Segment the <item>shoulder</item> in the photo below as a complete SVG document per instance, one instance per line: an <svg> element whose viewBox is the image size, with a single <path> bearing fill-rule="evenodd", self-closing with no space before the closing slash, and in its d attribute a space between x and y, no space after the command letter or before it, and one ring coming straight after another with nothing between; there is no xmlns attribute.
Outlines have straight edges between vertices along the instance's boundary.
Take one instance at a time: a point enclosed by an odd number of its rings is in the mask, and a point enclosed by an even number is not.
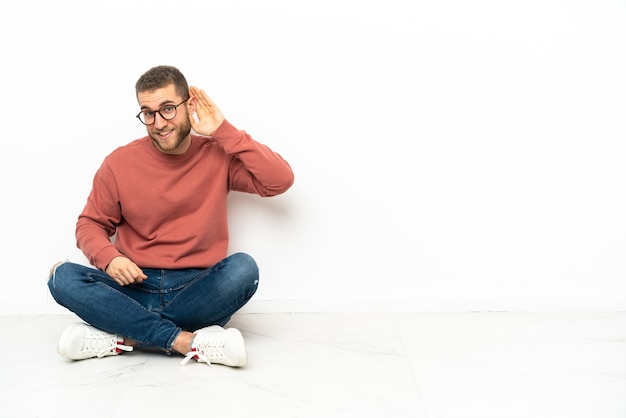
<svg viewBox="0 0 626 418"><path fill-rule="evenodd" d="M212 137L208 137L199 135L192 135L192 141L196 143L200 146L203 147L209 146L210 147L216 144L216 142Z"/></svg>
<svg viewBox="0 0 626 418"><path fill-rule="evenodd" d="M125 161L132 158L137 158L144 148L147 142L148 144L150 140L148 136L141 138L137 139L125 145L120 146L114 150L109 154L105 157L105 161L110 161L112 162L121 160Z"/></svg>
<svg viewBox="0 0 626 418"><path fill-rule="evenodd" d="M206 154L219 155L225 154L224 151L217 141L212 137L209 137L197 135L192 135L192 141L198 153L202 154Z"/></svg>

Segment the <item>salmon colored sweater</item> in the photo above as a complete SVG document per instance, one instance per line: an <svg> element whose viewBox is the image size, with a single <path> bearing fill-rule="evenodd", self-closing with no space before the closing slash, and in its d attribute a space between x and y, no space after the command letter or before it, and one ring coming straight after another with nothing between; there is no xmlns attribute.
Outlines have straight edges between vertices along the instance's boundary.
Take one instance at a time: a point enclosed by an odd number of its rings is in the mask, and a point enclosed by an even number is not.
<svg viewBox="0 0 626 418"><path fill-rule="evenodd" d="M182 155L169 155L157 150L147 136L119 148L106 157L95 175L91 192L76 225L77 245L95 267L104 270L113 258L124 254L142 268L182 269L210 267L227 256L229 234L227 222L227 193L232 190L253 193L263 196L273 196L284 192L292 185L294 178L292 170L285 160L266 146L254 140L244 131L237 129L225 120L211 138L193 135L190 149Z"/></svg>

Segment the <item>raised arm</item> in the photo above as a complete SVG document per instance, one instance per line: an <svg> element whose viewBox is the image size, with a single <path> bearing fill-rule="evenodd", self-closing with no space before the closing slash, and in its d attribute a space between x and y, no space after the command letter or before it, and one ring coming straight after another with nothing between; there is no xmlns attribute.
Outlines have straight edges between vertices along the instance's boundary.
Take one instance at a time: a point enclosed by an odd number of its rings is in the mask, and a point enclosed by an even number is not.
<svg viewBox="0 0 626 418"><path fill-rule="evenodd" d="M283 193L293 184L294 176L290 166L282 157L267 146L255 140L243 130L238 130L226 120L220 109L208 96L204 91L192 86L190 90L190 97L194 98L188 105L190 123L195 132L201 135L211 137L220 144L226 153L234 157L229 172L230 189L253 193L263 196L273 196ZM198 120L193 117L194 111Z"/></svg>

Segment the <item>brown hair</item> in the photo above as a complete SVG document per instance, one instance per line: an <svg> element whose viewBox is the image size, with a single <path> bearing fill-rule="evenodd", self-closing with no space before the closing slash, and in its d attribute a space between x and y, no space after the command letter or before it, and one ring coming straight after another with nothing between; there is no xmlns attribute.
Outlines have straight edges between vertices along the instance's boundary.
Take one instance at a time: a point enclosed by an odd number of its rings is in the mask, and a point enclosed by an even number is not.
<svg viewBox="0 0 626 418"><path fill-rule="evenodd" d="M171 84L174 84L177 95L178 94L184 99L189 98L189 91L188 84L183 74L175 67L162 65L154 67L145 72L138 80L135 85L136 95L142 92L150 91L165 87Z"/></svg>

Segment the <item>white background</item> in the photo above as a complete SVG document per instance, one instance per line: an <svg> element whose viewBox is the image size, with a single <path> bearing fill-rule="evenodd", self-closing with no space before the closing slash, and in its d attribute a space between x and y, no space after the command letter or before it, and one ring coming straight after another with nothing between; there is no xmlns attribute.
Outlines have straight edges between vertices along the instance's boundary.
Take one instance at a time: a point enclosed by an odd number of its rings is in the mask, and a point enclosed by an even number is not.
<svg viewBox="0 0 626 418"><path fill-rule="evenodd" d="M255 256L261 268L261 287L247 310L417 310L560 310L623 309L626 301L626 167L626 3L620 0L428 1L161 1L34 1L0 0L0 109L3 143L0 163L2 222L0 314L62 313L45 286L50 265L61 259L87 263L74 241L74 226L103 157L115 148L145 134L145 129L133 116L138 112L133 83L147 69L157 64L177 65L192 84L205 89L233 124L274 149L290 162L297 178L292 189L280 197L266 199L240 194L231 194L231 251L244 250Z"/></svg>

